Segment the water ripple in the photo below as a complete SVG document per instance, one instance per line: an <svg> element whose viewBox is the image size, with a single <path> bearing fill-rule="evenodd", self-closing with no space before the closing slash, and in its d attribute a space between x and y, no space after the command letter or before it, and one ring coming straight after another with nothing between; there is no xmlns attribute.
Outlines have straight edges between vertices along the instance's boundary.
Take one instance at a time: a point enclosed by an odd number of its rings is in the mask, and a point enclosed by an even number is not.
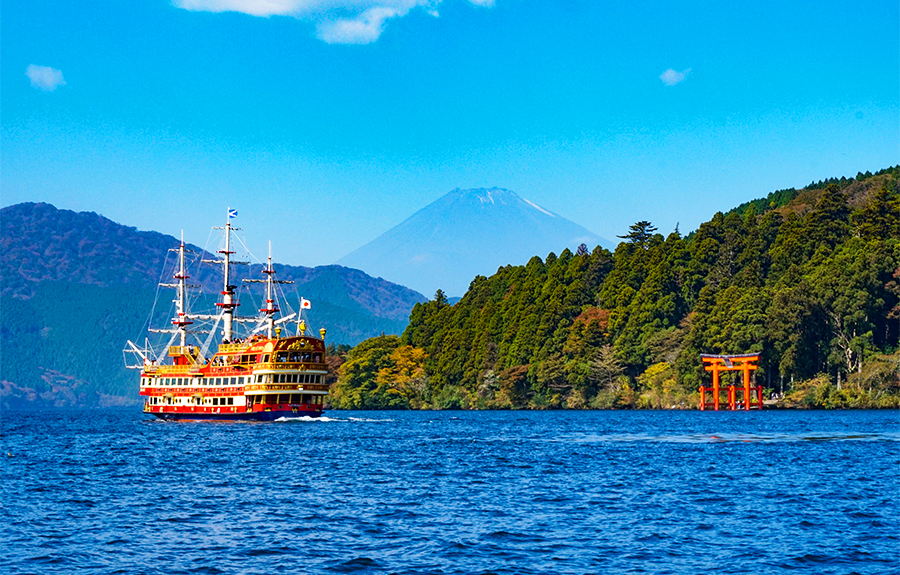
<svg viewBox="0 0 900 575"><path fill-rule="evenodd" d="M496 412L468 413L333 412L321 419L291 418L273 423L163 422L124 409L89 412L8 412L2 417L2 547L0 571L7 573L270 574L274 572L396 574L773 573L900 573L900 419L897 412Z"/></svg>

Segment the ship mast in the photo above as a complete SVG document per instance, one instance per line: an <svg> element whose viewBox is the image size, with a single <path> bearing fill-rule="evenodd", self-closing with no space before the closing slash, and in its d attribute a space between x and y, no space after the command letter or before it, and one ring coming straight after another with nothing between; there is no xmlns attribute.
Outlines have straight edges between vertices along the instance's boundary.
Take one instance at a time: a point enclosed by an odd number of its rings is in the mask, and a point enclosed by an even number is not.
<svg viewBox="0 0 900 575"><path fill-rule="evenodd" d="M186 326L193 323L186 317L185 304L185 291L186 287L185 280L189 277L185 273L184 263L185 247L182 229L181 236L181 240L179 248L179 271L174 277L178 280L177 289L176 310L177 316L172 323L177 326L179 333L179 345L183 348L186 344Z"/></svg>
<svg viewBox="0 0 900 575"><path fill-rule="evenodd" d="M189 251L185 247L182 230L179 248L170 250L178 252L178 270L172 277L177 280L177 283L164 283L158 284L162 287L168 287L175 288L177 295L174 301L176 308L176 316L172 319L171 323L176 328L167 330L159 329L151 329L152 332L158 332L177 333L179 337L179 345L183 348L186 344L187 326L193 324L186 310L186 289L190 287L200 287L195 285L188 285L185 281L191 277L185 273L185 253Z"/></svg>
<svg viewBox="0 0 900 575"><path fill-rule="evenodd" d="M266 276L265 280L249 279L242 280L248 283L266 283L266 304L265 308L258 310L266 315L267 337L271 340L274 336L274 331L275 325L274 314L280 311L275 303L273 289L275 284L289 284L294 282L287 280L274 280L275 271L273 267L271 252L271 242L270 240L267 266L262 271Z"/></svg>
<svg viewBox="0 0 900 575"><path fill-rule="evenodd" d="M237 264L246 264L246 262L231 262L231 255L235 253L230 247L230 236L232 231L240 230L240 228L233 228L230 223L230 219L237 216L236 210L228 209L228 219L224 227L215 227L212 229L221 229L225 230L225 248L216 252L223 255L223 259L219 260L201 260L206 263L222 264L224 271L224 286L221 294L223 300L215 305L222 308L223 330L223 342L230 342L233 336L234 309L241 304L234 301L234 295L236 286L230 284L230 266Z"/></svg>

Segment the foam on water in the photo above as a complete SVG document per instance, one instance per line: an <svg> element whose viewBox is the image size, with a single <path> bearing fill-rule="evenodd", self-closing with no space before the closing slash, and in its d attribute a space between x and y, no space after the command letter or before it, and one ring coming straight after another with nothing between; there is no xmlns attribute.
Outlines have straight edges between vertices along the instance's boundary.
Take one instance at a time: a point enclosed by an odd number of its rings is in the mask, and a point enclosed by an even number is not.
<svg viewBox="0 0 900 575"><path fill-rule="evenodd" d="M392 422L396 421L394 419L384 418L386 419L376 418L370 418L350 417L348 421L359 422L370 422L375 423Z"/></svg>
<svg viewBox="0 0 900 575"><path fill-rule="evenodd" d="M323 422L321 423L334 422L347 421L346 419L332 418L325 416L314 417L308 416L302 416L298 417L281 417L273 421L277 423L292 422Z"/></svg>
<svg viewBox="0 0 900 575"><path fill-rule="evenodd" d="M300 417L282 417L273 421L282 423L287 422L368 422L379 423L396 421L393 419L387 419L365 418L356 417L342 418L323 416L315 417L304 416Z"/></svg>

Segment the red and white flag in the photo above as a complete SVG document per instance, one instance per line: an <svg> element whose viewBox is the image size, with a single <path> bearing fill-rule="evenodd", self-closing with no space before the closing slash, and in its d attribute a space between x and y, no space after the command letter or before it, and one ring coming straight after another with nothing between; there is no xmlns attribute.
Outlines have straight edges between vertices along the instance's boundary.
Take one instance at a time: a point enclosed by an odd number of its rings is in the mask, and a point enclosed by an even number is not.
<svg viewBox="0 0 900 575"><path fill-rule="evenodd" d="M301 297L300 305L301 309L311 309L311 301Z"/></svg>

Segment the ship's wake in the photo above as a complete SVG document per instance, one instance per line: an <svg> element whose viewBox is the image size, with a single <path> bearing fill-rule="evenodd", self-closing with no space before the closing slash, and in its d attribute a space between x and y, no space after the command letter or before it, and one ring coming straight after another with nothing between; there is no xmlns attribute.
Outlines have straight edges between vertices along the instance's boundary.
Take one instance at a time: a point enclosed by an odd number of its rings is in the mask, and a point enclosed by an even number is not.
<svg viewBox="0 0 900 575"><path fill-rule="evenodd" d="M303 416L299 417L282 417L273 421L283 423L308 422L319 422L326 423L331 422L354 423L363 422L372 423L393 422L393 419L385 419L363 418L354 417L342 418L335 418L324 416L316 417Z"/></svg>

